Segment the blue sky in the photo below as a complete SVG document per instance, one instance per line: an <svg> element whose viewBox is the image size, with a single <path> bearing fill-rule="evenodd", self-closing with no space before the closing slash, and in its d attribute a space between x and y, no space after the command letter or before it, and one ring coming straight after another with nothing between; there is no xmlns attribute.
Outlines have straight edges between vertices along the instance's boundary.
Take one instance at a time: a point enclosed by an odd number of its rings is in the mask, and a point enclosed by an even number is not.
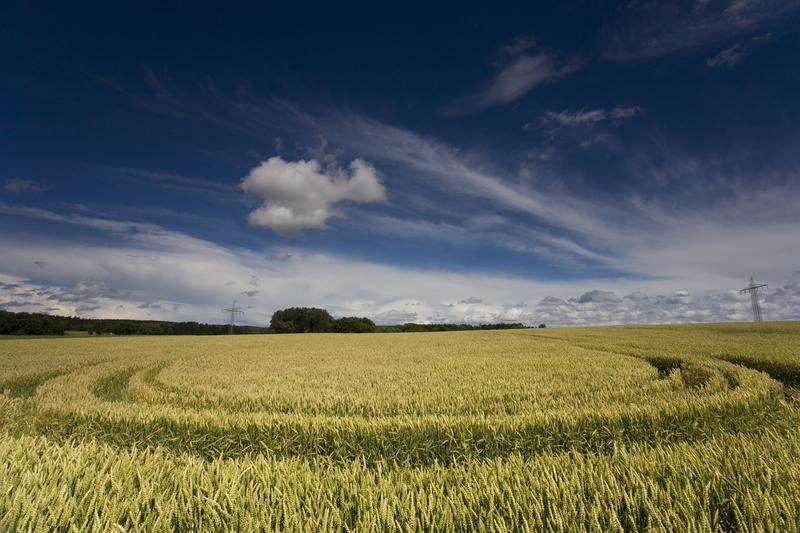
<svg viewBox="0 0 800 533"><path fill-rule="evenodd" d="M763 303L767 319L800 318L800 98L800 7L786 0L696 0L679 2L577 2L505 14L395 13L290 12L266 6L194 4L191 10L146 3L4 3L0 9L0 308L88 316L223 321L221 309L235 299L247 310L243 321L263 324L275 309L290 305L322 305L338 315L366 315L380 322L498 322L565 324L749 320L749 302L736 292L752 274L771 285Z"/></svg>

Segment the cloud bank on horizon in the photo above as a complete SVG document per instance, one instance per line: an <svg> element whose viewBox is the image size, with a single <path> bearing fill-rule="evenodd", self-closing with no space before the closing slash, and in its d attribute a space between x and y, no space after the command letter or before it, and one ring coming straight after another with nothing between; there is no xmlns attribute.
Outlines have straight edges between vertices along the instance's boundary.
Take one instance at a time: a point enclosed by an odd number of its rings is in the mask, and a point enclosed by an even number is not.
<svg viewBox="0 0 800 533"><path fill-rule="evenodd" d="M27 275L0 274L0 306L7 310L112 318L121 316L143 319L202 320L218 318L220 302L237 298L247 314L246 323L266 323L272 310L295 305L322 306L339 316L350 315L367 316L382 324L410 322L459 322L476 323L521 322L528 324L573 325L638 323L743 321L750 318L749 298L734 290L704 290L688 279L681 286L693 288L664 294L648 294L642 291L665 290L676 284L672 278L661 281L620 279L539 282L519 277L405 268L295 249L259 251L225 247L152 224L91 218L80 215L60 215L51 211L0 206L2 213L83 227L112 236L116 244L62 244L55 240L0 238L2 248L16 250L13 258L5 260L5 272L37 272L34 279L59 279L59 284L40 284ZM768 319L790 319L800 314L800 272L795 272L784 284L767 293L763 310ZM551 295L575 293L565 299ZM605 289L590 288L601 282Z"/></svg>
<svg viewBox="0 0 800 533"><path fill-rule="evenodd" d="M323 306L337 315L367 316L378 322L515 322L560 325L750 320L749 299L737 293L751 274L771 285L762 302L766 319L800 319L800 104L795 96L799 90L800 24L796 3L779 0L698 0L682 2L630 2L594 7L577 24L568 6L502 20L436 19L416 22L417 34L408 36L406 20L385 21L359 33L336 30L312 17L303 39L289 31L291 17L216 18L216 37L188 50L198 27L153 18L154 50L130 35L142 14L118 12L108 24L79 20L44 33L30 7L15 3L0 26L0 44L13 45L16 59L1 58L10 97L0 104L0 115L16 134L12 143L0 136L0 156L6 176L0 176L0 309L97 316L222 322L221 308L235 298L246 310L245 323L264 324L274 310L291 305ZM256 23L270 25L269 37L257 44L241 37ZM71 43L52 56L41 56L39 44L53 40ZM201 5L190 22L211 20ZM434 29L449 23L447 40ZM52 20L72 16L53 9Z"/></svg>

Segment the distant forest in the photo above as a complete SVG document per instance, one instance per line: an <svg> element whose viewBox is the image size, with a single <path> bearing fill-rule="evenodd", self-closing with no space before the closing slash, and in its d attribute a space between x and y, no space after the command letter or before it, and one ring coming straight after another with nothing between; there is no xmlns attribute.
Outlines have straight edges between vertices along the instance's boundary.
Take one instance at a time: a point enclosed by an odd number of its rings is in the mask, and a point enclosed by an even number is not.
<svg viewBox="0 0 800 533"><path fill-rule="evenodd" d="M63 335L69 331L80 331L95 335L215 335L229 334L230 327L226 324L210 324L194 322L176 322L145 320L111 319L96 319L50 315L37 313L0 311L0 335ZM234 326L233 330L235 334L291 333L356 333L379 332L414 332L526 328L522 323L508 323L475 325L461 324L426 324L408 323L397 325L377 325L367 317L349 317L333 318L325 309L296 307L277 311L273 314L270 327Z"/></svg>
<svg viewBox="0 0 800 533"><path fill-rule="evenodd" d="M351 317L333 318L327 310L319 308L294 307L274 312L269 328L271 333L299 333L336 332L349 333L385 332L418 332L489 329L509 329L526 328L522 323L505 323L476 325L443 323L429 324L406 323L399 325L377 325L367 317Z"/></svg>
<svg viewBox="0 0 800 533"><path fill-rule="evenodd" d="M145 320L111 319L95 319L61 316L22 312L10 312L0 310L0 334L27 335L64 335L65 331L83 331L92 334L135 335L220 335L229 333L229 324L207 324L195 322L176 322ZM234 326L234 334L269 333L268 327Z"/></svg>

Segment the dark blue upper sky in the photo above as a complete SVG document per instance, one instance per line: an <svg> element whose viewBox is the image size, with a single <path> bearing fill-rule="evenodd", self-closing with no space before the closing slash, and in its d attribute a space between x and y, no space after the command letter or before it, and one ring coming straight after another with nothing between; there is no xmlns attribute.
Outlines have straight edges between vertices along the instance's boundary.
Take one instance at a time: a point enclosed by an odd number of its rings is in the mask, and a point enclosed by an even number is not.
<svg viewBox="0 0 800 533"><path fill-rule="evenodd" d="M0 216L4 250L0 270L11 291L0 295L0 307L106 316L175 316L215 321L218 304L236 296L262 315L283 304L316 304L386 320L549 320L564 322L742 319L741 301L714 300L703 291L728 291L752 273L787 287L800 267L798 167L800 163L800 7L787 0L697 0L678 2L588 2L458 15L451 9L347 13L331 8L297 10L230 3L186 6L120 2L83 4L8 2L0 5ZM798 309L774 302L774 318L792 316ZM668 313L657 296L682 294ZM547 295L561 300L555 307L540 299ZM632 296L648 293L645 305Z"/></svg>

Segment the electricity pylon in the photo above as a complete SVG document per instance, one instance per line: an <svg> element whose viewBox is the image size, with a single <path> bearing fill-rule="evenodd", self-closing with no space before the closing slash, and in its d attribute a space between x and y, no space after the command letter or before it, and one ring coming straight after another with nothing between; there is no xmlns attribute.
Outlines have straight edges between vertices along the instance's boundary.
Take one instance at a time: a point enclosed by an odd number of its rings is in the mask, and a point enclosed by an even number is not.
<svg viewBox="0 0 800 533"><path fill-rule="evenodd" d="M768 287L767 284L755 284L752 274L750 277L750 284L746 287L740 290L738 294L750 294L751 300L751 304L755 322L762 322L762 313L758 297L759 291Z"/></svg>
<svg viewBox="0 0 800 533"><path fill-rule="evenodd" d="M244 314L244 311L237 307L234 299L233 305L229 308L222 309L225 312L230 312L229 334L233 335L234 331L235 319L236 315L240 314Z"/></svg>

